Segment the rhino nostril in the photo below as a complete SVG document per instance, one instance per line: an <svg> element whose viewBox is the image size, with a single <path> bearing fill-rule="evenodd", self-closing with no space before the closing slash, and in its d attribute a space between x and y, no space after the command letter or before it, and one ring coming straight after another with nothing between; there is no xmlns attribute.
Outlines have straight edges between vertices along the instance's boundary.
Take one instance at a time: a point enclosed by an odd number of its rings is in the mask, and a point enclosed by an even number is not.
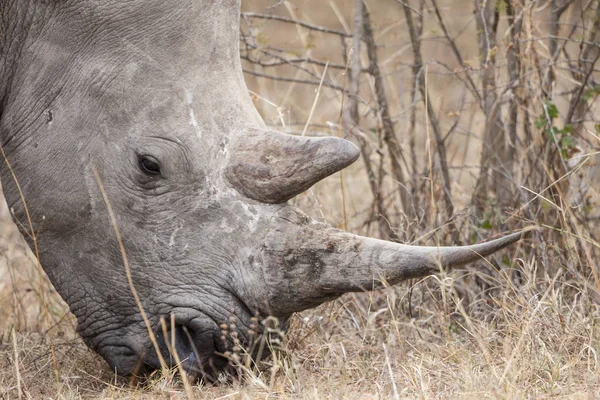
<svg viewBox="0 0 600 400"><path fill-rule="evenodd" d="M142 356L146 369L157 370L163 367L162 363L171 368L180 364L192 380L201 379L213 382L229 365L228 359L222 356L225 350L218 341L220 330L213 320L204 316L196 316L190 319L190 313L177 315L173 318L164 318L155 331L155 335L160 355L156 351L156 347L151 345L148 339L147 345L148 350L146 354Z"/></svg>
<svg viewBox="0 0 600 400"><path fill-rule="evenodd" d="M170 326L161 326L160 331L156 335L160 351L163 358L169 367L173 367L180 363L190 378L195 380L200 378L212 380L224 366L222 362L215 357L215 349L213 345L212 335L207 336L205 332L199 332L186 325L177 323ZM155 369L161 368L158 357L150 357L146 360L146 364Z"/></svg>
<svg viewBox="0 0 600 400"><path fill-rule="evenodd" d="M200 359L199 353L193 338L192 334L187 326L180 326L185 338L186 343L189 344L189 348L187 347L180 350L184 352L184 357L188 357L186 361L182 360L186 364L196 367L201 368ZM179 349L176 350L179 351Z"/></svg>
<svg viewBox="0 0 600 400"><path fill-rule="evenodd" d="M199 357L194 342L193 334L187 326L180 324L174 324L170 326L164 324L156 336L161 354L170 367L176 365L179 360L185 367L193 363L198 364Z"/></svg>

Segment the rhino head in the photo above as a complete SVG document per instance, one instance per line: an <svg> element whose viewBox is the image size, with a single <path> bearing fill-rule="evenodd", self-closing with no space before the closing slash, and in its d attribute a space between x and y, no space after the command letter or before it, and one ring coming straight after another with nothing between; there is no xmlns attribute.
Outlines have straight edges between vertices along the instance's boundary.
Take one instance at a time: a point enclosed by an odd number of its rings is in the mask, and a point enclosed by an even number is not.
<svg viewBox="0 0 600 400"><path fill-rule="evenodd" d="M154 348L130 285L113 225L118 226L130 268L131 278L151 329L158 338L160 352L169 350L161 337L161 316L175 321L167 326L181 360L188 370L216 371L228 364L222 356L236 343L246 345L262 334L260 320L270 315L278 318L283 329L292 314L353 291L370 290L476 260L520 239L520 233L470 247L415 247L357 236L317 223L286 202L321 179L351 164L360 154L355 145L343 139L298 137L268 130L253 105L244 82L238 50L240 0L109 0L105 1L9 0L0 2L0 140L6 159L1 175L5 196L26 239L39 250L41 264L77 319L79 335L114 368L126 375L141 365L159 368L159 351ZM223 335L221 324L235 325L236 335ZM116 224L112 224L103 193L112 208Z"/></svg>

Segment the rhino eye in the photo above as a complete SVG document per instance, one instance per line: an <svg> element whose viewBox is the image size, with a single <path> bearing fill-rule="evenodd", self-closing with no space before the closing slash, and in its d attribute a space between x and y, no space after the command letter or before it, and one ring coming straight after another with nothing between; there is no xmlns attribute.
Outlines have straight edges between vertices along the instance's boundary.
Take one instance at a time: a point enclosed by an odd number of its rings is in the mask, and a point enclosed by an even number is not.
<svg viewBox="0 0 600 400"><path fill-rule="evenodd" d="M161 170L159 162L155 159L153 157L144 155L139 157L138 164L141 171L145 174L149 176L157 176L161 174Z"/></svg>

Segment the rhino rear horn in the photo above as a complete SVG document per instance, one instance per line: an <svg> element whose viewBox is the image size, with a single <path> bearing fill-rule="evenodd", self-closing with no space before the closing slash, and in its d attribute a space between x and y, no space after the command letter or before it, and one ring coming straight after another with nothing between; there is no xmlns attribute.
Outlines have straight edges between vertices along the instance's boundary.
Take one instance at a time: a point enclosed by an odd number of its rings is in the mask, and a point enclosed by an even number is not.
<svg viewBox="0 0 600 400"><path fill-rule="evenodd" d="M349 141L334 137L324 137L320 138L296 136L275 131L251 130L236 141L230 149L231 155L225 173L230 184L242 194L252 199L267 203L283 203L306 190L320 180L346 167L355 161L359 155L359 149Z"/></svg>

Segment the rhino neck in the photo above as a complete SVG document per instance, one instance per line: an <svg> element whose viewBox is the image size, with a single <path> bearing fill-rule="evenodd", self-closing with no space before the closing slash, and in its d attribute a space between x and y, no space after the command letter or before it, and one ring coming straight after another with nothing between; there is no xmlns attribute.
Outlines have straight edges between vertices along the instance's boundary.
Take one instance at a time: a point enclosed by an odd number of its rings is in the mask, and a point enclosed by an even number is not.
<svg viewBox="0 0 600 400"><path fill-rule="evenodd" d="M10 1L0 1L0 144L8 151L6 146L11 139L19 134L15 128L16 122L22 114L10 112L15 109L15 103L23 100L33 102L35 93L20 93L21 82L25 81L31 77L32 68L28 63L31 59L26 58L30 48L43 39L43 32L53 23L56 10L55 3L36 0ZM40 104L49 103L45 98L50 96L36 95L34 100ZM26 110L25 104L16 104L19 109ZM33 58L39 58L40 54L35 54Z"/></svg>
<svg viewBox="0 0 600 400"><path fill-rule="evenodd" d="M152 91L158 96L162 93L165 98L189 98L190 106L197 107L194 114L206 116L205 120L220 121L222 127L207 127L207 131L240 129L263 124L247 93L239 57L239 0L218 0L207 2L192 0L158 0L106 1L80 0L70 3L36 0L22 1L0 1L0 97L2 101L0 139L4 146L16 139L7 149L9 153L37 132L49 133L46 124L67 116L78 106L77 118L87 113L82 103L72 104L67 100L75 95L98 102L90 112L104 111L112 103L131 103ZM80 126L71 126L69 135L88 135L71 140L85 141L94 137L101 129L83 131ZM99 121L84 121L80 124L92 128ZM123 135L122 129L116 134Z"/></svg>
<svg viewBox="0 0 600 400"><path fill-rule="evenodd" d="M18 68L18 64L19 56L29 37L34 36L36 32L31 28L36 14L36 7L25 7L30 3L25 1L21 3L13 1L2 1L0 4L0 120L8 101L10 89L15 76L15 72ZM39 31L39 27L35 30Z"/></svg>

